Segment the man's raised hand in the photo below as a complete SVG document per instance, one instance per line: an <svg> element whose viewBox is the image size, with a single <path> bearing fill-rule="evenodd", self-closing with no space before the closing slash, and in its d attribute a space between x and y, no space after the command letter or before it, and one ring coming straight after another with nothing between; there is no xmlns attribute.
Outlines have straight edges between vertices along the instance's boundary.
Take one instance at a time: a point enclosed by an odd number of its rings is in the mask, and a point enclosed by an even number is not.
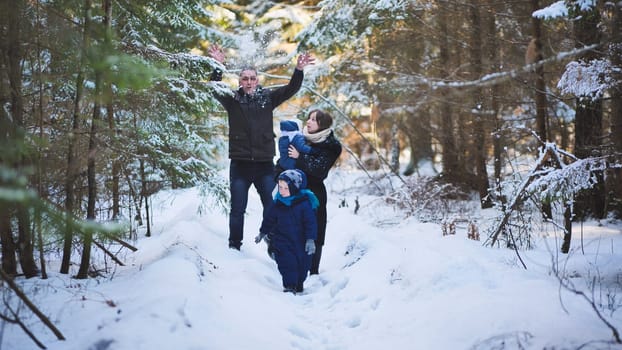
<svg viewBox="0 0 622 350"><path fill-rule="evenodd" d="M224 52L223 51L221 47L216 44L212 44L208 49L208 55L212 58L221 63L223 63L225 58Z"/></svg>
<svg viewBox="0 0 622 350"><path fill-rule="evenodd" d="M304 52L298 56L296 69L297 68L299 70L303 70L307 65L311 65L315 63L315 58L310 54L306 52Z"/></svg>

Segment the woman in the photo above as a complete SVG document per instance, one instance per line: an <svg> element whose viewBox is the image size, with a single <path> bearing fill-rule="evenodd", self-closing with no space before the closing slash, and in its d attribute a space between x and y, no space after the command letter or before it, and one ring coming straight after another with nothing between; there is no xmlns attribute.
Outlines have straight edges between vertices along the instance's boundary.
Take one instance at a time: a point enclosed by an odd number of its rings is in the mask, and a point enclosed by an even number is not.
<svg viewBox="0 0 622 350"><path fill-rule="evenodd" d="M326 204L327 206L327 193L325 185L323 181L327 176L330 169L334 164L340 155L342 150L341 143L335 138L333 130L331 128L333 120L329 113L319 110L314 110L309 113L309 117L303 130L305 138L315 151L313 154L302 154L297 151L295 147L290 145L288 152L290 157L296 159L296 168L301 169L307 175L308 185L308 189L315 194L319 201L319 206L317 210L317 231L316 248L311 265L310 274L318 274L322 250L325 240L327 217Z"/></svg>

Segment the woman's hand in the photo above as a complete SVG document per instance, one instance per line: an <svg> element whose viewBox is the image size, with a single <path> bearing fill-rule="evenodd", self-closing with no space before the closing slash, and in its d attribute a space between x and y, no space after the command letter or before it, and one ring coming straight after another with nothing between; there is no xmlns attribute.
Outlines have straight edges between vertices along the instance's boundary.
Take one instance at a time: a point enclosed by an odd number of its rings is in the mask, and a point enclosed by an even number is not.
<svg viewBox="0 0 622 350"><path fill-rule="evenodd" d="M298 158L300 153L298 151L293 145L289 145L288 150L288 156L292 158L296 159Z"/></svg>

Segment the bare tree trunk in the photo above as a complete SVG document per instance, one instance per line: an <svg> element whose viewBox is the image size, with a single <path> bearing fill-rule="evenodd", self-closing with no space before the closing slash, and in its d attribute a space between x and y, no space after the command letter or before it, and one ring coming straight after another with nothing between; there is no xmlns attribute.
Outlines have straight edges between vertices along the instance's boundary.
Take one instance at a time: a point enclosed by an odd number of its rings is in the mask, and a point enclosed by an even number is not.
<svg viewBox="0 0 622 350"><path fill-rule="evenodd" d="M41 214L38 209L35 215L36 217L36 229L38 241L39 251L39 260L41 272L41 278L46 279L48 278L45 260L44 248L43 235L42 230L43 232L42 225Z"/></svg>
<svg viewBox="0 0 622 350"><path fill-rule="evenodd" d="M431 129L431 119L427 109L423 109L407 116L407 127L405 128L407 131L408 145L410 149L410 157L408 165L404 168L404 175L411 175L418 169L420 162L425 160L432 161L433 155Z"/></svg>
<svg viewBox="0 0 622 350"><path fill-rule="evenodd" d="M602 100L582 97L576 98L575 131L575 155L580 158L585 158L600 155L602 139L602 118L603 114ZM605 217L605 193L603 176L602 172L594 172L598 182L592 189L585 191L575 198L576 202L574 213L582 218L591 214L596 218L600 219ZM575 21L574 34L577 48L585 45L596 44L600 42L600 32L598 26L600 22L600 16L597 8L587 12L582 12L580 18ZM600 58L601 54L596 49L586 53L580 59L587 62Z"/></svg>
<svg viewBox="0 0 622 350"><path fill-rule="evenodd" d="M2 256L2 268L8 275L15 276L17 273L16 248L11 229L11 218L10 211L6 204L0 202L0 241Z"/></svg>
<svg viewBox="0 0 622 350"><path fill-rule="evenodd" d="M622 71L619 69L613 72L615 84L611 90L611 103L612 113L611 131L613 144L616 152L622 154ZM618 2L613 10L612 29L612 36L610 48L610 59L614 67L622 67L622 3Z"/></svg>
<svg viewBox="0 0 622 350"><path fill-rule="evenodd" d="M41 272L41 279L47 279L47 273L44 254L44 249L42 219L41 209L36 208L34 212L34 229L36 233L38 243L39 251L39 261ZM44 192L44 187L42 179L42 173L45 171L42 167L41 156L42 150L39 149L37 159L37 191L41 199L47 197ZM41 114L39 115L40 123L40 136L43 140L43 129L41 120L42 118ZM42 91L42 85L38 88ZM40 112L42 107L41 102L40 103ZM38 101L41 101L41 95Z"/></svg>
<svg viewBox="0 0 622 350"><path fill-rule="evenodd" d="M475 177L474 167L476 163L473 156L475 154L473 141L474 137L474 127L470 112L464 108L452 108L452 112L455 117L454 121L457 156L457 162L458 166L457 173L456 182L460 183L467 184L473 189L477 189L477 184ZM457 64L462 64L462 62L457 62Z"/></svg>
<svg viewBox="0 0 622 350"><path fill-rule="evenodd" d="M79 107L82 96L83 88L83 72L79 70L76 80L76 91L74 101L74 106L72 122L72 131L68 137L67 164L65 187L65 207L67 218L64 235L63 246L63 255L60 269L60 273L66 274L69 273L73 236L73 229L71 223L70 224L74 209L74 199L76 195L74 188L78 170L78 166L75 151L80 120L80 111Z"/></svg>
<svg viewBox="0 0 622 350"><path fill-rule="evenodd" d="M536 67L535 76L535 94L536 116L536 132L538 136L544 143L549 139L547 131L547 106L546 89L544 71L544 65ZM529 64L541 61L544 59L542 51L542 44L543 40L540 20L532 15L532 24L533 36L528 48L526 56L526 63ZM550 203L542 203L542 211L545 217L549 219L552 218L552 211ZM540 9L539 0L532 0L532 11Z"/></svg>
<svg viewBox="0 0 622 350"><path fill-rule="evenodd" d="M127 169L125 169L125 173L132 198L135 205L136 211L135 219L137 222L137 226L143 226L142 211L142 191L138 191L133 185L133 180L131 176L127 173ZM143 163L140 143L138 134L134 133L135 138L134 143L137 146L136 153L141 157L140 160L141 167ZM134 130L138 130L137 122L137 118L134 114L133 119Z"/></svg>
<svg viewBox="0 0 622 350"><path fill-rule="evenodd" d="M564 118L560 118L560 132L561 142L560 144L562 149L569 149L570 142L570 138L569 123Z"/></svg>
<svg viewBox="0 0 622 350"><path fill-rule="evenodd" d="M409 161L404 170L403 175L409 176L416 172L417 170L417 165L418 161L417 157L415 153L416 147L416 140L414 136L410 133L407 134L408 142L408 147L410 148Z"/></svg>
<svg viewBox="0 0 622 350"><path fill-rule="evenodd" d="M141 200L145 200L145 212L147 224L147 229L146 236L149 237L151 236L149 210L147 184L145 169L144 163L145 161L141 157L140 163L141 185L141 194L140 192Z"/></svg>
<svg viewBox="0 0 622 350"><path fill-rule="evenodd" d="M541 65L536 68L535 75L535 93L536 115L536 132L540 139L545 142L549 139L547 131L547 106L546 89L544 71L544 66ZM532 16L532 27L533 33L532 42L530 43L526 57L527 64L535 63L543 60L542 44L543 40L540 20L534 16ZM541 8L538 0L532 0L532 10L535 11Z"/></svg>
<svg viewBox="0 0 622 350"><path fill-rule="evenodd" d="M593 156L599 156L602 136L602 100L592 101L577 99L576 119L575 130L575 155L581 159ZM598 182L592 189L586 190L579 195L576 199L575 212L581 218L592 215L597 219L601 219L605 217L605 212L604 208L605 200L603 172L594 172Z"/></svg>
<svg viewBox="0 0 622 350"><path fill-rule="evenodd" d="M87 163L87 184L88 189L87 210L87 219L95 221L96 217L97 183L96 180L96 162L97 148L96 141L98 129L97 125L100 120L100 103L95 101L93 114L89 139L89 143ZM82 254L80 266L76 278L80 279L84 279L88 277L88 271L90 264L90 260L93 237L93 233L90 231L84 232ZM96 77L95 90L96 101L99 93L99 89L100 79Z"/></svg>
<svg viewBox="0 0 622 350"><path fill-rule="evenodd" d="M622 71L618 70L613 73L615 84L610 91L611 101L611 137L614 149L617 154L622 158ZM609 50L609 57L614 67L622 67L622 2L617 2L612 11L611 44ZM616 212L618 217L622 219L622 169L617 168L612 170L612 178L610 182L612 185L611 191L613 194L611 209Z"/></svg>
<svg viewBox="0 0 622 350"><path fill-rule="evenodd" d="M136 190L132 179L128 173L127 168L123 173L127 181L128 188L130 196L130 199L133 204L136 211L136 214L134 218L137 222L137 226L142 226L143 222L142 223L141 208L142 204L140 202L140 193Z"/></svg>
<svg viewBox="0 0 622 350"><path fill-rule="evenodd" d="M614 149L617 153L622 154L622 71L618 70L613 72L613 79L616 83L611 90L611 133ZM622 3L618 2L613 10L611 33L612 32L611 44L609 48L609 57L614 67L622 67Z"/></svg>
<svg viewBox="0 0 622 350"><path fill-rule="evenodd" d="M20 1L14 3L12 10L8 13L8 36L7 40L8 54L8 71L11 96L11 113L16 126L19 128L24 128L24 99L22 95L22 70L21 63L22 59L20 21L22 17L23 3ZM20 264L26 277L34 277L37 273L37 269L34 258L33 241L32 233L30 229L30 215L27 209L19 205L17 210L18 228L18 247ZM17 163L19 167L25 166L25 159L20 155Z"/></svg>
<svg viewBox="0 0 622 350"><path fill-rule="evenodd" d="M43 104L43 94L44 88L41 55L41 45L40 41L41 35L40 30L41 26L40 9L40 4L38 0L36 3L36 37L35 35L36 46L37 67L38 93L37 108L36 106L39 134L41 140L45 139L46 135L44 131L43 122L44 109ZM39 260L42 279L47 279L47 273L44 255L42 219L40 210L38 208L35 212L35 230L37 234L39 250ZM42 176L45 172L42 162L43 149L39 148L37 154L37 161L36 182L38 195L42 198L47 198L47 192L44 185Z"/></svg>
<svg viewBox="0 0 622 350"><path fill-rule="evenodd" d="M19 205L17 209L18 233L18 251L20 264L25 277L30 278L36 276L38 273L34 255L34 239L31 228L31 217L28 211L28 208Z"/></svg>
<svg viewBox="0 0 622 350"><path fill-rule="evenodd" d="M489 195L489 183L486 165L486 125L485 121L487 114L483 98L482 87L475 87L472 93L472 114L474 118L474 138L476 171L477 181L476 187L480 196L480 203L482 208L488 208L492 207L492 201ZM470 0L468 5L469 7L469 15L472 28L471 27L470 50L471 78L475 80L480 78L482 74L482 36L483 34L481 20L481 16L479 12L480 6L479 0Z"/></svg>
<svg viewBox="0 0 622 350"><path fill-rule="evenodd" d="M120 162L117 156L113 156L112 165L112 220L117 220L120 214L120 195L119 191L120 173ZM110 132L110 139L116 141L118 137L118 134L116 130L116 124L114 116L112 83L105 82L104 87L104 95L106 106L106 110L108 125ZM105 40L110 45L111 37L112 4L111 0L105 0L103 6L105 15L104 18L104 23L106 30L106 35Z"/></svg>
<svg viewBox="0 0 622 350"><path fill-rule="evenodd" d="M71 218L74 213L74 204L76 196L75 189L75 183L79 170L79 166L75 151L79 142L78 138L81 120L80 116L81 112L80 107L82 100L84 88L84 71L86 64L86 51L90 41L90 21L85 9L85 17L83 31L83 37L80 61L80 65L76 79L76 88L73 108L72 129L68 137L67 164L67 168L65 186L65 208L67 215L67 222L65 228L65 232L63 246L63 253L60 272L65 274L69 273L73 240L73 229L71 223Z"/></svg>
<svg viewBox="0 0 622 350"><path fill-rule="evenodd" d="M400 164L399 160L400 148L399 140L398 135L398 127L397 123L394 118L391 130L391 145L390 149L391 151L390 164L393 172L399 172Z"/></svg>
<svg viewBox="0 0 622 350"><path fill-rule="evenodd" d="M443 174L446 179L451 182L457 180L460 172L459 168L458 153L455 140L453 114L451 106L446 99L442 99L440 103L441 125L441 134L442 156ZM448 19L446 17L447 13L446 9L441 8L438 12L439 20L439 47L440 51L439 56L442 78L449 77L451 66L450 58L449 35L447 24ZM448 6L446 3L442 2L438 6Z"/></svg>
<svg viewBox="0 0 622 350"><path fill-rule="evenodd" d="M490 103L491 117L494 123L494 130L492 139L493 151L493 156L495 187L500 194L500 186L502 179L502 170L503 164L502 151L503 151L501 130L502 126L502 121L499 115L500 106L499 105L500 85L493 85L487 90L490 97ZM486 26L487 38L485 47L487 54L490 67L490 71L496 71L500 68L499 57L499 46L497 37L496 14L493 0L487 0L487 10L484 18L484 22Z"/></svg>
<svg viewBox="0 0 622 350"><path fill-rule="evenodd" d="M120 161L118 155L113 155L112 166L112 220L118 220L120 213L120 178L121 168ZM116 131L116 122L115 124L112 102L110 102L107 107L107 114L112 137L116 140L118 139L118 134ZM108 93L112 93L111 88Z"/></svg>
<svg viewBox="0 0 622 350"><path fill-rule="evenodd" d="M572 203L564 203L564 224L565 232L564 230L563 242L560 251L565 254L569 253L571 243L572 231Z"/></svg>
<svg viewBox="0 0 622 350"><path fill-rule="evenodd" d="M145 198L145 212L147 224L147 228L146 237L151 237L151 220L149 202L149 198L147 195Z"/></svg>
<svg viewBox="0 0 622 350"><path fill-rule="evenodd" d="M87 185L88 189L87 210L87 220L96 220L95 208L97 196L96 167L97 146L96 141L101 112L100 108L101 88L101 74L96 71L95 76L94 100L90 134L89 135L89 142L87 160ZM91 231L84 232L82 254L80 266L76 278L80 279L84 279L88 277L88 272L90 264L90 260L93 237ZM85 21L90 21L89 15L91 4L91 0L85 0L85 6L86 12Z"/></svg>
<svg viewBox="0 0 622 350"><path fill-rule="evenodd" d="M9 275L14 276L17 274L16 246L13 236L11 225L11 219L14 206L8 202L0 201L0 240L2 269ZM0 148L4 150L16 143L16 128L5 108L0 108ZM2 76L8 76L7 68L8 64L6 62L8 51L7 42L0 40L0 55L2 72ZM6 79L0 79L0 101L4 105L9 99L11 87ZM10 12L8 2L0 2L0 26L8 27L8 17ZM13 162L10 157L0 157L0 163L10 166ZM4 179L0 178L0 185L9 185Z"/></svg>

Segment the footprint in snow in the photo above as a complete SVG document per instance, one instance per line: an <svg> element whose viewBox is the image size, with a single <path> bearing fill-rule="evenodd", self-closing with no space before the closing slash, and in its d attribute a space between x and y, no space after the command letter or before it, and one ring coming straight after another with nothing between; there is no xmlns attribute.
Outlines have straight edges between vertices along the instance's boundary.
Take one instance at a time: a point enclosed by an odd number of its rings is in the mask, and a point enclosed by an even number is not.
<svg viewBox="0 0 622 350"><path fill-rule="evenodd" d="M380 302L380 299L374 299L376 300L372 301L371 305L370 305L372 310L377 310L379 306Z"/></svg>
<svg viewBox="0 0 622 350"><path fill-rule="evenodd" d="M288 328L288 331L292 334L297 337L302 338L306 340L311 340L311 336L305 331L299 327L294 325L293 325Z"/></svg>
<svg viewBox="0 0 622 350"><path fill-rule="evenodd" d="M318 275L318 279L322 285L322 286L326 286L329 282L329 281L326 277L322 275Z"/></svg>
<svg viewBox="0 0 622 350"><path fill-rule="evenodd" d="M279 280L278 282L272 277L274 276L266 275L264 277L266 281L269 285L273 285L276 284L278 286L280 282Z"/></svg>
<svg viewBox="0 0 622 350"><path fill-rule="evenodd" d="M356 316L352 316L347 322L347 326L351 328L355 328L360 326L362 321L360 317Z"/></svg>
<svg viewBox="0 0 622 350"><path fill-rule="evenodd" d="M343 278L342 280L338 282L332 287L331 286L330 294L333 298L342 290L348 285L349 281L349 279L347 278Z"/></svg>

